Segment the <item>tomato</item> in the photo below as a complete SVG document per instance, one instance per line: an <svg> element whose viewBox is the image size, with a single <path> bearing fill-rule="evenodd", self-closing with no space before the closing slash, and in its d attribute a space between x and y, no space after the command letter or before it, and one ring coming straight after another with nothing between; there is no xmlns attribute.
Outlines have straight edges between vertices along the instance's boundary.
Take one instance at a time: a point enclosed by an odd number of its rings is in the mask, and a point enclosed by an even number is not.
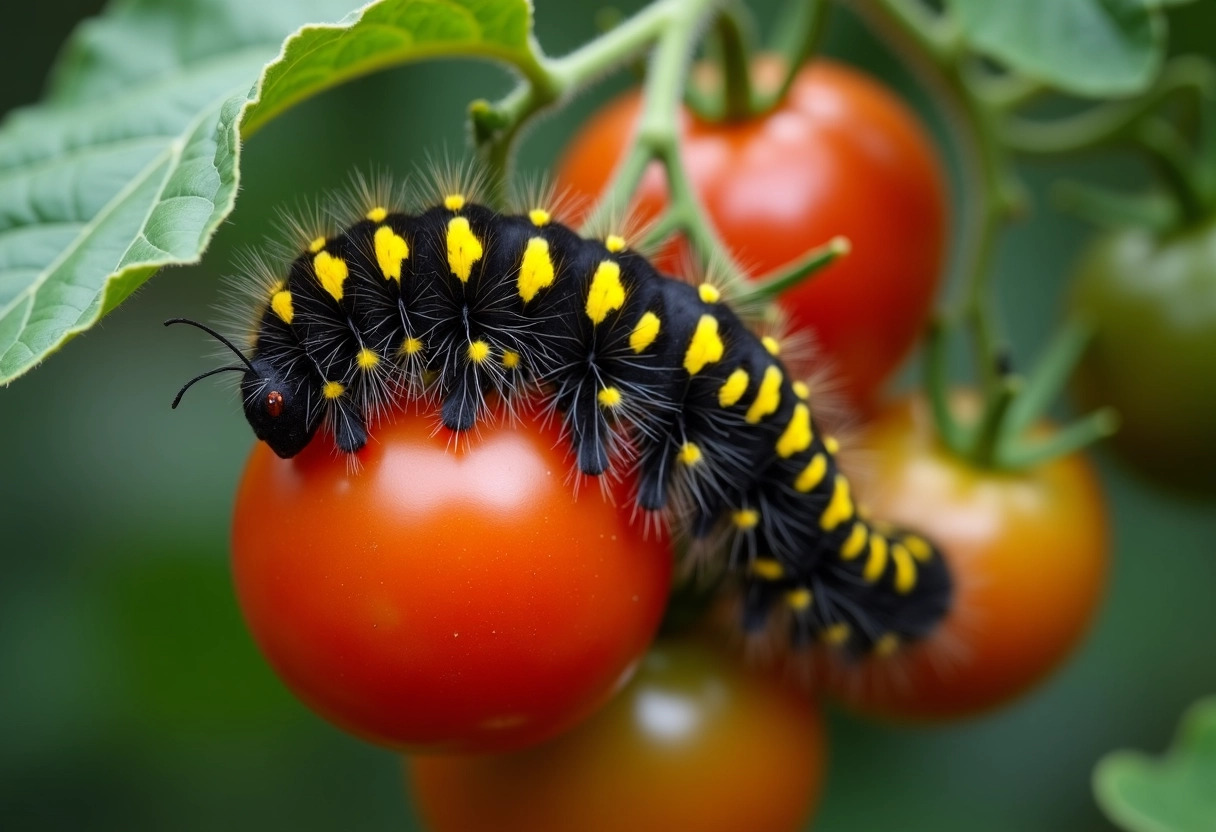
<svg viewBox="0 0 1216 832"><path fill-rule="evenodd" d="M1076 647L1094 617L1104 589L1108 557L1107 520L1100 485L1090 463L1077 453L1019 472L983 471L950 454L937 441L928 407L921 398L907 398L887 406L868 427L859 444L873 451L871 487L860 495L874 517L917 529L940 546L956 584L952 608L936 633L892 658L872 657L850 665L838 665L828 677L829 688L857 710L894 717L941 718L975 713L1012 699L1040 681ZM974 409L975 400L960 401L960 409Z"/></svg>
<svg viewBox="0 0 1216 832"><path fill-rule="evenodd" d="M683 640L659 642L646 658L633 681L612 703L582 726L548 744L513 754L480 757L420 756L408 763L408 781L430 832L670 832L684 829L699 832L791 832L802 829L818 800L824 765L824 738L818 711L802 692L782 685L776 678L745 670L733 659L701 643Z"/></svg>
<svg viewBox="0 0 1216 832"><path fill-rule="evenodd" d="M410 414L378 427L353 472L328 439L319 435L297 458L282 461L262 442L255 447L239 487L233 531L233 565L238 599L256 641L289 688L322 716L367 740L403 749L479 751L515 748L543 740L588 716L617 690L648 647L662 616L671 580L669 543L655 539L590 487L577 496L567 479L575 464L557 430L532 423L480 425L475 438L438 429L435 416Z"/></svg>
<svg viewBox="0 0 1216 832"><path fill-rule="evenodd" d="M942 269L945 249L946 205L943 174L932 144L912 113L887 89L860 72L829 61L817 61L800 70L785 101L772 112L742 123L712 123L685 112L681 122L682 154L695 189L726 246L753 277L784 266L839 234L850 238L852 252L782 298L794 326L811 328L850 398L862 404L910 351L926 320ZM555 178L559 187L588 202L600 194L631 139L638 116L640 97L635 91L609 104L580 130L561 161ZM641 221L655 218L668 198L661 169L656 165L643 177L634 210ZM657 258L660 269L676 274L688 256L670 248ZM757 64L757 86L776 83L779 67L771 60Z"/></svg>
<svg viewBox="0 0 1216 832"><path fill-rule="evenodd" d="M1114 441L1118 450L1138 468L1168 484L1209 493L1216 493L1216 222L1215 218L1199 226L1160 238L1147 230L1131 229L1110 233L1098 239L1086 250L1077 272L1073 296L1074 309L1094 324L1097 331L1078 372L1078 392L1087 405L1114 405L1123 419Z"/></svg>

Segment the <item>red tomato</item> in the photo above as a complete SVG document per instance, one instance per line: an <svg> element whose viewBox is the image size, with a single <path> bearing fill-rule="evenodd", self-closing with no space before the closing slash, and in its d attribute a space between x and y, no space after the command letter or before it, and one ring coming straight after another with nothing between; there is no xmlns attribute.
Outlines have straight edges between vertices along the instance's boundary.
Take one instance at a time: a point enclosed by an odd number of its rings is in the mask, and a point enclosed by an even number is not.
<svg viewBox="0 0 1216 832"><path fill-rule="evenodd" d="M786 100L769 114L741 123L711 123L686 113L682 121L682 153L694 187L727 246L753 277L784 266L837 235L848 236L853 252L791 292L782 300L795 326L811 328L854 402L863 403L909 352L926 320L944 263L946 217L945 185L933 146L913 114L889 91L859 71L827 61L818 61L801 69ZM640 94L632 92L609 104L581 129L558 166L557 186L589 201L600 194L631 139L638 116ZM635 205L639 219L655 218L667 200L666 182L657 164L644 177ZM657 259L660 269L676 273L686 256L670 248ZM757 65L758 85L777 80L776 64L771 61Z"/></svg>
<svg viewBox="0 0 1216 832"><path fill-rule="evenodd" d="M746 671L721 652L693 641L668 641L656 645L627 689L585 724L549 743L520 753L480 757L417 757L409 763L408 775L415 800L431 832L714 832L795 832L803 828L818 801L824 766L824 737L818 712L802 692L786 688L776 678Z"/></svg>
<svg viewBox="0 0 1216 832"><path fill-rule="evenodd" d="M671 559L668 542L644 538L642 528L591 488L576 496L567 479L574 463L557 431L533 424L479 426L477 437L458 436L437 427L435 417L410 414L377 428L374 440L359 454L356 472L321 434L293 460L280 460L261 442L255 447L240 485L234 520L233 561L238 599L257 642L287 685L319 714L367 740L404 749L479 751L518 748L550 737L591 714L617 690L647 648L663 614L670 583Z"/></svg>
<svg viewBox="0 0 1216 832"><path fill-rule="evenodd" d="M872 450L872 488L862 495L874 517L915 528L939 545L954 577L956 594L950 611L936 634L889 659L871 657L858 664L837 666L828 681L833 692L858 710L889 716L939 718L974 713L1012 699L1040 681L1075 648L1094 617L1105 586L1109 545L1104 501L1095 472L1084 457L1076 453L1021 472L983 471L948 453L937 440L928 406L918 397L889 404L868 427L858 444ZM974 409L975 399L960 400L961 409Z"/></svg>

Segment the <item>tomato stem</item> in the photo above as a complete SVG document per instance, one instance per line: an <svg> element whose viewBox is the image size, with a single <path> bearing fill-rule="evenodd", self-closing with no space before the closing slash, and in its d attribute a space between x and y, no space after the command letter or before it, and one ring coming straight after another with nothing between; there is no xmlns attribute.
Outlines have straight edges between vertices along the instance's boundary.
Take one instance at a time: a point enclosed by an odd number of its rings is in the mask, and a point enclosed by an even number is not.
<svg viewBox="0 0 1216 832"><path fill-rule="evenodd" d="M738 300L743 304L760 304L773 302L783 294L795 288L841 257L848 255L851 250L851 242L845 236L836 236L823 245L808 252L788 267L761 277L749 283L746 290Z"/></svg>
<svg viewBox="0 0 1216 832"><path fill-rule="evenodd" d="M955 418L950 403L950 383L947 362L947 345L948 325L940 315L935 315L930 322L926 337L925 372L925 384L938 436L950 451L960 456L965 454L967 449L967 436L964 429Z"/></svg>
<svg viewBox="0 0 1216 832"><path fill-rule="evenodd" d="M1111 436L1119 429L1119 415L1111 408L1103 408L1055 431L1046 439L1030 442L1021 441L1010 444L996 462L1002 467L1016 470L1033 467L1057 458L1072 454L1096 442Z"/></svg>
<svg viewBox="0 0 1216 832"><path fill-rule="evenodd" d="M995 394L985 400L982 415L975 429L973 445L968 456L978 466L984 468L998 467L1000 463L1000 454L1008 414L1022 388L1022 379L1014 375L1008 375L1000 378Z"/></svg>
<svg viewBox="0 0 1216 832"><path fill-rule="evenodd" d="M754 98L750 74L751 54L745 10L737 3L728 3L716 17L715 26L720 46L723 77L722 119L726 121L742 121L752 117Z"/></svg>
<svg viewBox="0 0 1216 832"><path fill-rule="evenodd" d="M1044 352L1017 399L1010 408L1003 432L1010 440L1028 429L1044 415L1054 400L1060 395L1094 335L1094 327L1088 322L1077 317L1065 322Z"/></svg>
<svg viewBox="0 0 1216 832"><path fill-rule="evenodd" d="M761 94L753 103L752 117L763 115L775 109L786 97L802 64L811 58L819 48L826 26L831 6L827 0L789 0L773 29L768 45L769 50L782 56L785 66L780 84L772 91Z"/></svg>
<svg viewBox="0 0 1216 832"><path fill-rule="evenodd" d="M1150 118L1141 123L1135 135L1135 140L1149 155L1160 177L1176 200L1182 224L1189 225L1197 223L1207 218L1209 211L1204 196L1197 187L1196 171L1187 145L1173 125L1161 118Z"/></svg>
<svg viewBox="0 0 1216 832"><path fill-rule="evenodd" d="M697 0L691 4L675 0L660 0L646 7L614 28L561 58L546 57L537 46L535 56L515 63L523 78L515 88L497 103L475 102L469 109L471 132L480 155L489 170L493 190L490 200L496 204L504 203L515 146L526 125L541 111L565 102L576 92L610 71L630 62L664 35L675 19L685 14L690 5L698 10L713 4L704 0Z"/></svg>
<svg viewBox="0 0 1216 832"><path fill-rule="evenodd" d="M1088 151L1108 146L1131 137L1138 123L1175 98L1186 96L1202 101L1216 92L1216 70L1207 59L1196 56L1180 56L1171 60L1151 88L1142 94L1130 99L1095 105L1079 113L1051 120L1043 120L1007 115L1000 122L1000 141L1015 152L1035 156L1051 156Z"/></svg>

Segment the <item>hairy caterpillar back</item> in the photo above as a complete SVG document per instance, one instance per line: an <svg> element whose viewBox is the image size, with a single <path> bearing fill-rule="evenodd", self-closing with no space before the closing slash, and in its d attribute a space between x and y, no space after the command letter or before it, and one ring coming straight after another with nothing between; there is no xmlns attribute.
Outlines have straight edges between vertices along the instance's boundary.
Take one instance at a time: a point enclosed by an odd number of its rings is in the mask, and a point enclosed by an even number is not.
<svg viewBox="0 0 1216 832"><path fill-rule="evenodd" d="M939 552L919 535L883 526L862 516L837 460L838 442L823 432L812 411L810 389L788 371L778 341L752 333L712 282L696 286L661 274L620 233L584 239L539 203L518 214L500 214L452 189L436 204L411 214L369 197L358 218L334 232L311 236L286 266L257 289L261 294L251 354L240 369L245 413L256 434L283 458L294 456L325 429L339 450L353 455L367 442L376 422L407 400L435 399L444 425L455 431L472 430L494 396L509 405L524 394L538 394L546 409L562 421L582 474L630 473L636 477L636 505L646 512L669 511L674 523L694 538L725 534L727 566L740 580L747 629L763 628L778 610L795 642L821 641L850 653L894 654L902 643L929 635L949 607L952 581Z"/></svg>

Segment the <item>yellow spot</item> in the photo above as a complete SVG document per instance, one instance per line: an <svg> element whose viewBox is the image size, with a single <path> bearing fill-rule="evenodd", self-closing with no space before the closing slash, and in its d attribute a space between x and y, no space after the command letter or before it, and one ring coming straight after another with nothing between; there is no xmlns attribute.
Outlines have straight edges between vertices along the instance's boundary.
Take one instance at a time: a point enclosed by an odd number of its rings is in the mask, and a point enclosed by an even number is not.
<svg viewBox="0 0 1216 832"><path fill-rule="evenodd" d="M838 474L834 478L833 493L820 519L820 525L824 531L832 531L853 515L853 508L848 480Z"/></svg>
<svg viewBox="0 0 1216 832"><path fill-rule="evenodd" d="M388 211L383 207L378 206L372 209L365 214L366 219L376 223L382 222L387 217Z"/></svg>
<svg viewBox="0 0 1216 832"><path fill-rule="evenodd" d="M364 348L358 352L356 359L358 365L361 369L366 371L372 369L378 365L380 360L378 355L372 349Z"/></svg>
<svg viewBox="0 0 1216 832"><path fill-rule="evenodd" d="M423 343L420 339L411 336L406 338L401 347L401 352L403 355L410 356L417 354L423 349Z"/></svg>
<svg viewBox="0 0 1216 832"><path fill-rule="evenodd" d="M931 546L921 537L913 535L908 535L903 538L903 543L911 554L917 561L926 562L930 560L932 552Z"/></svg>
<svg viewBox="0 0 1216 832"><path fill-rule="evenodd" d="M840 553L842 558L847 561L853 559L859 555L865 546L868 538L868 530L865 524L859 521L855 523L849 536L844 542L841 547Z"/></svg>
<svg viewBox="0 0 1216 832"><path fill-rule="evenodd" d="M341 301L344 293L344 282L349 273L346 262L323 251L315 255L313 262L315 272L324 289L337 301Z"/></svg>
<svg viewBox="0 0 1216 832"><path fill-rule="evenodd" d="M732 521L736 527L741 530L749 530L755 528L758 524L760 516L758 511L751 509L740 509L732 513Z"/></svg>
<svg viewBox="0 0 1216 832"><path fill-rule="evenodd" d="M626 241L622 236L613 234L615 235L608 235L605 241L605 246L609 252L615 253L624 250L626 247Z"/></svg>
<svg viewBox="0 0 1216 832"><path fill-rule="evenodd" d="M529 212L528 216L535 227L542 227L548 224L551 220L550 213L544 209L540 208L535 208Z"/></svg>
<svg viewBox="0 0 1216 832"><path fill-rule="evenodd" d="M783 458L787 458L809 447L813 437L809 408L804 403L799 403L795 407L789 423L775 445L778 453Z"/></svg>
<svg viewBox="0 0 1216 832"><path fill-rule="evenodd" d="M454 217L448 222L447 237L447 254L450 270L461 282L467 282L471 274L472 267L483 256L483 248L481 243L471 230L468 220L464 217Z"/></svg>
<svg viewBox="0 0 1216 832"><path fill-rule="evenodd" d="M779 580L784 576L784 571L780 563L774 559L761 557L752 561L749 567L750 574L765 580Z"/></svg>
<svg viewBox="0 0 1216 832"><path fill-rule="evenodd" d="M888 544L885 537L875 534L870 539L869 556L863 570L862 577L867 583L874 583L881 578L885 570L888 557Z"/></svg>
<svg viewBox="0 0 1216 832"><path fill-rule="evenodd" d="M309 245L309 252L314 254L320 252L326 246L327 238L323 236L320 236L313 239Z"/></svg>
<svg viewBox="0 0 1216 832"><path fill-rule="evenodd" d="M597 395L597 399L600 405L605 408L613 408L618 406L622 400L622 393L615 387L609 386L601 389Z"/></svg>
<svg viewBox="0 0 1216 832"><path fill-rule="evenodd" d="M381 226L374 234L374 248L379 268L386 279L391 279L400 282L401 278L403 261L409 257L409 248L405 240L394 232L389 226Z"/></svg>
<svg viewBox="0 0 1216 832"><path fill-rule="evenodd" d="M504 368L509 369L514 369L519 365L521 358L519 353L511 350L504 350L501 358L501 362Z"/></svg>
<svg viewBox="0 0 1216 832"><path fill-rule="evenodd" d="M890 555L895 568L895 574L894 585L897 592L901 594L907 594L914 589L917 579L916 568L909 551L902 545L898 543L892 543L890 547Z"/></svg>
<svg viewBox="0 0 1216 832"><path fill-rule="evenodd" d="M849 639L851 635L851 630L848 624L843 622L838 622L824 629L821 634L821 640L825 643L831 646L840 646L846 643Z"/></svg>
<svg viewBox="0 0 1216 832"><path fill-rule="evenodd" d="M746 423L755 424L778 409L780 402L780 394L782 379L782 372L776 365L770 365L766 369L756 396L745 415Z"/></svg>
<svg viewBox="0 0 1216 832"><path fill-rule="evenodd" d="M460 194L450 194L445 197L444 202L445 208L452 211L458 211L464 207L466 201L464 195Z"/></svg>
<svg viewBox="0 0 1216 832"><path fill-rule="evenodd" d="M810 397L810 388L804 381L796 381L792 383L792 388L798 398L805 401Z"/></svg>
<svg viewBox="0 0 1216 832"><path fill-rule="evenodd" d="M346 388L342 383L334 381L328 381L324 385L322 391L325 398L329 400L333 400L342 396Z"/></svg>
<svg viewBox="0 0 1216 832"><path fill-rule="evenodd" d="M700 298L703 303L710 304L717 303L721 297L720 291L714 286L708 283L702 283L698 288L698 293Z"/></svg>
<svg viewBox="0 0 1216 832"><path fill-rule="evenodd" d="M293 319L294 313L292 297L289 291L284 290L280 290L274 293L271 302L271 306L275 314L285 323L290 325Z"/></svg>
<svg viewBox="0 0 1216 832"><path fill-rule="evenodd" d="M705 365L721 360L724 350L724 345L718 332L719 326L717 319L711 315L706 314L701 316L690 341L684 357L683 366L691 376L701 371Z"/></svg>
<svg viewBox="0 0 1216 832"><path fill-rule="evenodd" d="M838 453L840 448L838 440L835 437L829 436L824 439L824 446L829 453L834 455Z"/></svg>
<svg viewBox="0 0 1216 832"><path fill-rule="evenodd" d="M728 377L726 381L719 390L719 405L724 408L736 404L746 391L749 383L748 373L743 368L737 368Z"/></svg>
<svg viewBox="0 0 1216 832"><path fill-rule="evenodd" d="M698 463L702 460L703 456L701 449L695 443L689 442L685 442L682 446L679 453L679 458L685 465L692 466Z"/></svg>
<svg viewBox="0 0 1216 832"><path fill-rule="evenodd" d="M893 633L886 633L879 638L874 644L873 651L879 658L888 658L895 654L899 649L900 643L899 637Z"/></svg>
<svg viewBox="0 0 1216 832"><path fill-rule="evenodd" d="M761 340L764 347L771 355L776 356L780 354L780 344L776 339L770 336L764 336Z"/></svg>
<svg viewBox="0 0 1216 832"><path fill-rule="evenodd" d="M618 264L608 259L600 263L595 272L588 292L585 310L587 315L595 325L601 323L609 313L621 307L625 301L625 291L620 279L620 268Z"/></svg>
<svg viewBox="0 0 1216 832"><path fill-rule="evenodd" d="M485 341L480 339L470 343L467 350L468 359L475 363L480 363L484 361L489 357L490 351L490 345Z"/></svg>
<svg viewBox="0 0 1216 832"><path fill-rule="evenodd" d="M517 278L517 288L519 296L526 303L533 299L540 290L552 284L555 277L554 265L551 258L548 241L540 237L534 237L528 240L522 259L519 274Z"/></svg>
<svg viewBox="0 0 1216 832"><path fill-rule="evenodd" d="M826 457L822 454L816 454L795 480L795 489L800 492L805 493L809 492L818 486L826 474L827 464Z"/></svg>
<svg viewBox="0 0 1216 832"><path fill-rule="evenodd" d="M794 611L804 611L810 608L813 602L813 596L810 590L804 587L800 587L787 592L785 597L787 605Z"/></svg>
<svg viewBox="0 0 1216 832"><path fill-rule="evenodd" d="M649 347L657 337L661 328L660 318L652 312L646 312L641 317L630 335L630 346L635 353L640 353Z"/></svg>

